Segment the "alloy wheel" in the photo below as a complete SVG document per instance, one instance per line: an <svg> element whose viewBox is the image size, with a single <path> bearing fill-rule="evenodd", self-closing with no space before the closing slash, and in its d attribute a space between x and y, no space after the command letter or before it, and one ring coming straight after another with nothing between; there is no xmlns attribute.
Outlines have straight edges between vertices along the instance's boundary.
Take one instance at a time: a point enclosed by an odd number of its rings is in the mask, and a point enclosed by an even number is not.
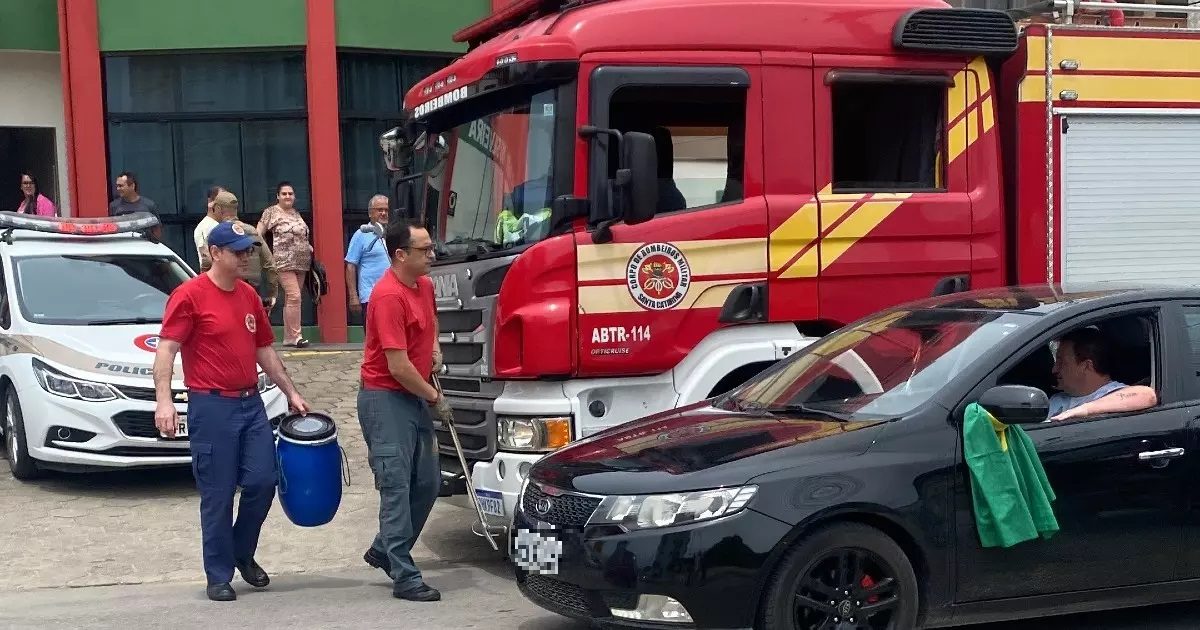
<svg viewBox="0 0 1200 630"><path fill-rule="evenodd" d="M843 548L830 551L810 566L808 570L799 580L795 594L795 629L800 630L892 630L894 614L900 604L900 594L894 573L879 556L864 549Z"/></svg>

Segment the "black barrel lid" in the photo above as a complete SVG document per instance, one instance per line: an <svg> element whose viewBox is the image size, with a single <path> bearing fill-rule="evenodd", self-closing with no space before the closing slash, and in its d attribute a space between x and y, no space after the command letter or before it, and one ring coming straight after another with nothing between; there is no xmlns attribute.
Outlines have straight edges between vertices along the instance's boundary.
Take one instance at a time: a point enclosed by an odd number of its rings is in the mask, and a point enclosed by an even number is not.
<svg viewBox="0 0 1200 630"><path fill-rule="evenodd" d="M296 414L285 417L280 423L279 432L282 437L299 442L315 442L325 440L336 434L336 425L331 417L319 413L311 412L303 415Z"/></svg>

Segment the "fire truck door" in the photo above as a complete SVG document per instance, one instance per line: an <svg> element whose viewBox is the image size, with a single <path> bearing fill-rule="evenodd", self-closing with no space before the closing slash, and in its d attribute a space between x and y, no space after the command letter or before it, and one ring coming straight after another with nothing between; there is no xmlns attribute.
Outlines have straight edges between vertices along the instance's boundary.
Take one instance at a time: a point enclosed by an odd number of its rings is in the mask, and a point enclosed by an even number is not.
<svg viewBox="0 0 1200 630"><path fill-rule="evenodd" d="M881 58L877 60L818 54L813 60L814 138L819 208L819 293L820 318L843 323L896 303L931 296L940 279L961 276L969 279L972 268L972 208L967 164L969 143L980 136L981 113L967 107L974 75L962 64Z"/></svg>
<svg viewBox="0 0 1200 630"><path fill-rule="evenodd" d="M590 73L588 98L590 125L653 135L658 149L658 206L655 218L637 225L615 224L611 242L595 243L590 234L582 235L578 247L580 374L599 375L660 373L674 367L694 346L722 325L718 319L730 295L740 286L766 283L766 209L762 197L762 166L761 79L758 55L732 53L711 65L656 67L602 64ZM589 196L601 203L610 196L617 164L613 140L592 141L589 163Z"/></svg>

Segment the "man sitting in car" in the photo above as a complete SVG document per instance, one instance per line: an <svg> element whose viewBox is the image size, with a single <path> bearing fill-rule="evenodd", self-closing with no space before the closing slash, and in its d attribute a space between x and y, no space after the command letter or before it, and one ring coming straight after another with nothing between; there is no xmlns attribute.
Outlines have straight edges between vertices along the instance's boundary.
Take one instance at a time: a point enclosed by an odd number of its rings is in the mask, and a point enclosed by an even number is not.
<svg viewBox="0 0 1200 630"><path fill-rule="evenodd" d="M1053 372L1061 391L1050 397L1050 420L1063 420L1101 414L1135 411L1150 408L1157 404L1157 394L1153 388L1139 385L1132 386L1113 380L1109 350L1112 346L1096 328L1081 328L1068 333L1059 340Z"/></svg>

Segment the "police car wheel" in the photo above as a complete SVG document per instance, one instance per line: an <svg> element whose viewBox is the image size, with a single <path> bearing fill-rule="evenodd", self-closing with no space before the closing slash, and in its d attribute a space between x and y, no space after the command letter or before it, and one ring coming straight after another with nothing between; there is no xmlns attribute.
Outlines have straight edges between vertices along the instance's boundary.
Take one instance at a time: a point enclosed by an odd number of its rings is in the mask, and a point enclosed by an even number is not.
<svg viewBox="0 0 1200 630"><path fill-rule="evenodd" d="M4 433L5 451L12 476L19 480L27 480L34 479L40 476L41 472L36 462L29 454L21 407L16 392L10 387L4 391Z"/></svg>

